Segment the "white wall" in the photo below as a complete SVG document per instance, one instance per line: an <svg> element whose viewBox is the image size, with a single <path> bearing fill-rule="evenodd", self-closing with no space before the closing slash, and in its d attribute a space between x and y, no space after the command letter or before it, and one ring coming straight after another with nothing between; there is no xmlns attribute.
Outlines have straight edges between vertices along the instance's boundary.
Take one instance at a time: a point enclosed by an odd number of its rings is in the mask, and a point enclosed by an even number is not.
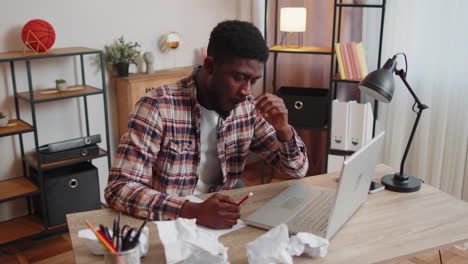
<svg viewBox="0 0 468 264"><path fill-rule="evenodd" d="M15 1L2 1L0 11L0 52L22 50L22 44L20 36L22 27L27 21L37 18L46 20L54 27L57 37L53 48L81 46L100 49L122 35L128 40L140 42L142 52L151 51L155 54L155 69L161 69L192 65L196 63L196 51L199 47L207 45L210 31L219 22L226 19L236 19L250 20L252 15L250 0L233 1L229 0L139 0L135 1L121 0L107 0L97 1L87 0L75 1L43 0L39 1L17 0ZM83 136L85 135L83 110L77 98L55 102L38 104L36 109L40 144L44 144ZM79 83L81 78L78 58L58 58L32 62L32 74L34 89L50 88L54 86L53 81L58 78L67 79L69 83ZM16 177L22 174L18 137L0 137L0 181ZM15 115L12 85L8 63L0 63L0 111L5 112L11 116ZM89 102L91 134L100 133L105 143L104 115L102 108L102 95L90 97ZM162 55L157 46L161 35L170 31L178 31L182 37L182 46L174 53ZM111 149L113 153L118 142L117 133L115 96L112 83L107 79L109 109ZM26 200L21 200L0 204L0 222L26 213ZM100 72L94 56L85 56L86 72L86 82L101 88ZM16 63L16 77L19 91L27 91L27 85L24 63ZM93 163L99 167L101 191L106 184L108 171L106 158L100 158ZM31 116L28 105L21 103L22 117L31 122ZM30 150L34 147L33 133L25 135L26 150ZM131 71L136 71L138 67L132 66Z"/></svg>

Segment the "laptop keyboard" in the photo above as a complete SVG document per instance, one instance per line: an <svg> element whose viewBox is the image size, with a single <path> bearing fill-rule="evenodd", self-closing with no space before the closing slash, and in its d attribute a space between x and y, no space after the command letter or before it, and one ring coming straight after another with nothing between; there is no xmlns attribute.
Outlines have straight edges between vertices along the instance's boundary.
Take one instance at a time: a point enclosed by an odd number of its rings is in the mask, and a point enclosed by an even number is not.
<svg viewBox="0 0 468 264"><path fill-rule="evenodd" d="M328 220L334 200L336 192L332 191L320 191L320 195L317 195L316 200L312 202L299 213L288 222L288 226L293 227L292 229L298 230L302 230L306 232L311 232L323 236L328 223Z"/></svg>

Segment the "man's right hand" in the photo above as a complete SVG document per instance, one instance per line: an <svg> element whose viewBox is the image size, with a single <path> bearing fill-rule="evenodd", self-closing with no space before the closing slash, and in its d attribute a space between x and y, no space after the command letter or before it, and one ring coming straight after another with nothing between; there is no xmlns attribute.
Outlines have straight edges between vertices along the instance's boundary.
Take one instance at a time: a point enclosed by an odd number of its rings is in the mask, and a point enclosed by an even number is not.
<svg viewBox="0 0 468 264"><path fill-rule="evenodd" d="M237 221L240 217L240 209L230 197L216 193L214 194L202 203L185 202L181 209L180 217L187 218L197 218L197 224L214 229L223 229L230 228L237 223Z"/></svg>

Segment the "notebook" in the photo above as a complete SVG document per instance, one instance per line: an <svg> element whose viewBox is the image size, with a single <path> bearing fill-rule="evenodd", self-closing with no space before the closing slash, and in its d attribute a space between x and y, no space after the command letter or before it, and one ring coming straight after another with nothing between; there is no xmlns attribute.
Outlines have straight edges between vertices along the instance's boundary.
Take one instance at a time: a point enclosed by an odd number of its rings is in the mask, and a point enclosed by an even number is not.
<svg viewBox="0 0 468 264"><path fill-rule="evenodd" d="M376 166L377 160L383 148L384 138L384 132L381 132L378 136L344 161L340 174L340 181L336 190L313 185L302 182L297 182L256 210L253 214L246 218L244 222L248 225L259 227L265 229L271 229L278 225L283 223L287 224L289 231L294 234L300 232L309 232L330 239L367 199L369 186L374 175L374 170Z"/></svg>

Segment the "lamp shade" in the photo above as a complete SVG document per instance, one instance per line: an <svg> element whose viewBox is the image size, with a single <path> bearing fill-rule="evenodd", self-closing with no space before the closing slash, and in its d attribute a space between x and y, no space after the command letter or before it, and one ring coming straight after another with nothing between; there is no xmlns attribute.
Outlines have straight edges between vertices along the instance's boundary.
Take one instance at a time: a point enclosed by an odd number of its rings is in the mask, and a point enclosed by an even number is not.
<svg viewBox="0 0 468 264"><path fill-rule="evenodd" d="M305 32L306 30L306 8L302 7L288 7L286 8L281 8L280 13L280 31L283 32Z"/></svg>
<svg viewBox="0 0 468 264"><path fill-rule="evenodd" d="M396 67L396 57L388 60L383 67L368 74L358 85L360 90L365 93L379 101L386 103L389 103L392 99L394 91L394 80L393 73Z"/></svg>

